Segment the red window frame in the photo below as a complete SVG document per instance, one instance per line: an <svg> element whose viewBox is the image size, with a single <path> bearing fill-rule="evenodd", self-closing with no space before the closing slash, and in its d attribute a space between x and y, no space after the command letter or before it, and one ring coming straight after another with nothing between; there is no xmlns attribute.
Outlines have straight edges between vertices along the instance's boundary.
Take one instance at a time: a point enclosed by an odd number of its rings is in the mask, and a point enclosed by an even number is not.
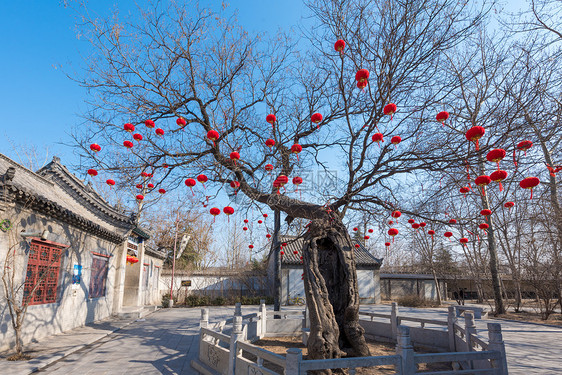
<svg viewBox="0 0 562 375"><path fill-rule="evenodd" d="M24 301L29 303L29 305L33 305L53 303L57 302L58 294L58 282L60 271L60 263L62 254L66 246L49 242L36 240L32 240L30 246L30 250L27 267L24 288ZM37 285L33 295L30 295L33 289Z"/></svg>

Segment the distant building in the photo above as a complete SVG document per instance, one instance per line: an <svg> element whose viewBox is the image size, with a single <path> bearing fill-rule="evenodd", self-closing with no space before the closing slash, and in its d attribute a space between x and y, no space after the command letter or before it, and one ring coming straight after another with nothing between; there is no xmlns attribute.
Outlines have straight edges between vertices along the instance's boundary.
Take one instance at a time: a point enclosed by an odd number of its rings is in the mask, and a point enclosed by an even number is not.
<svg viewBox="0 0 562 375"><path fill-rule="evenodd" d="M145 305L159 304L158 282L164 254L146 248L145 243L150 234L135 226L135 216L127 215L110 205L88 185L69 172L56 156L48 165L35 172L29 170L0 153L0 273L8 256L15 256L15 285L23 285L17 299L31 299L23 329L24 344L38 338L68 330L116 314L136 314ZM14 345L14 335L6 302L4 288L0 286L0 351ZM127 255L136 255L137 262L127 265ZM40 285L31 293L36 284Z"/></svg>

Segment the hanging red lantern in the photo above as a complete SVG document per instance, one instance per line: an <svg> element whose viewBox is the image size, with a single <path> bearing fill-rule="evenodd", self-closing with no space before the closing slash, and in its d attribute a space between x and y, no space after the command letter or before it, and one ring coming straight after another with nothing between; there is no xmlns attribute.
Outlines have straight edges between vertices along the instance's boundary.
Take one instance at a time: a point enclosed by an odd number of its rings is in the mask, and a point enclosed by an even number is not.
<svg viewBox="0 0 562 375"><path fill-rule="evenodd" d="M269 172L273 170L274 168L275 167L271 164L266 164L264 167L265 170Z"/></svg>
<svg viewBox="0 0 562 375"><path fill-rule="evenodd" d="M123 144L126 148L131 149L135 146L134 145L133 142L126 140L128 141L124 141Z"/></svg>
<svg viewBox="0 0 562 375"><path fill-rule="evenodd" d="M154 185L151 183L150 183L146 186L149 188L154 188Z"/></svg>
<svg viewBox="0 0 562 375"><path fill-rule="evenodd" d="M271 148L275 145L275 141L272 139L267 139L265 143L267 147Z"/></svg>
<svg viewBox="0 0 562 375"><path fill-rule="evenodd" d="M270 239L271 238L271 234L267 233L266 236L267 239Z"/></svg>
<svg viewBox="0 0 562 375"><path fill-rule="evenodd" d="M234 161L234 164L237 165L237 162L240 158L240 154L237 152L231 152L229 157L230 157L231 160Z"/></svg>
<svg viewBox="0 0 562 375"><path fill-rule="evenodd" d="M141 134L137 133L136 132L133 136L133 140L134 139L139 142L142 140L143 140L143 136Z"/></svg>
<svg viewBox="0 0 562 375"><path fill-rule="evenodd" d="M247 247L249 247L249 249L253 249L254 247L255 246L251 244Z"/></svg>
<svg viewBox="0 0 562 375"><path fill-rule="evenodd" d="M372 141L377 143L379 146L380 148L380 142L384 142L383 135L382 133L374 133L372 137Z"/></svg>
<svg viewBox="0 0 562 375"><path fill-rule="evenodd" d="M218 216L221 212L222 211L218 208L214 207L212 208L211 208L209 212L213 217L213 223L215 222L216 216Z"/></svg>
<svg viewBox="0 0 562 375"><path fill-rule="evenodd" d="M280 255L283 256L284 255L284 251L280 251Z"/></svg>
<svg viewBox="0 0 562 375"><path fill-rule="evenodd" d="M368 82L368 81L359 82L358 80L357 85L357 87L362 90L367 86Z"/></svg>
<svg viewBox="0 0 562 375"><path fill-rule="evenodd" d="M140 194L139 194L135 196L137 197L136 198L137 202L141 203L140 202L144 199L144 196Z"/></svg>
<svg viewBox="0 0 562 375"><path fill-rule="evenodd" d="M142 172L141 175L143 178L148 178L149 176L150 175L146 172Z"/></svg>
<svg viewBox="0 0 562 375"><path fill-rule="evenodd" d="M393 136L391 139L391 143L395 145L395 149L397 144L398 145L402 140L400 136Z"/></svg>
<svg viewBox="0 0 562 375"><path fill-rule="evenodd" d="M375 231L372 229L368 229L368 233L372 233Z"/></svg>
<svg viewBox="0 0 562 375"><path fill-rule="evenodd" d="M393 225L394 223L394 221L390 220L388 221L388 225Z"/></svg>
<svg viewBox="0 0 562 375"><path fill-rule="evenodd" d="M468 243L468 239L463 237L463 239L462 237L459 241L463 246L467 244Z"/></svg>
<svg viewBox="0 0 562 375"><path fill-rule="evenodd" d="M484 209L482 210L481 210L480 214L485 217L485 220L488 220L488 215L489 217L492 213L492 211L488 209Z"/></svg>
<svg viewBox="0 0 562 375"><path fill-rule="evenodd" d="M362 69L358 70L355 77L356 81L361 82L366 82L368 79L370 74L368 70L366 69Z"/></svg>
<svg viewBox="0 0 562 375"><path fill-rule="evenodd" d="M141 184L137 184L136 187L138 189L143 189L143 185Z"/></svg>
<svg viewBox="0 0 562 375"><path fill-rule="evenodd" d="M94 177L98 175L98 172L94 169L88 169L86 173L92 177Z"/></svg>
<svg viewBox="0 0 562 375"><path fill-rule="evenodd" d="M355 248L359 248L361 246L359 244L355 244Z"/></svg>
<svg viewBox="0 0 562 375"><path fill-rule="evenodd" d="M226 206L225 208L224 206L223 212L227 215L228 219L228 223L229 221L229 216L233 214L234 214L234 208L230 206Z"/></svg>
<svg viewBox="0 0 562 375"><path fill-rule="evenodd" d="M504 159L506 155L506 151L503 149L494 149L489 151L486 157L488 161L497 163L497 168L499 171L499 162Z"/></svg>
<svg viewBox="0 0 562 375"><path fill-rule="evenodd" d="M387 248L391 246L391 243L389 242L385 242L385 245Z"/></svg>
<svg viewBox="0 0 562 375"><path fill-rule="evenodd" d="M283 186L281 182L277 179L273 181L273 188L277 190L277 194L280 194L280 188Z"/></svg>
<svg viewBox="0 0 562 375"><path fill-rule="evenodd" d="M262 224L264 222L262 220L258 220L258 224Z"/></svg>
<svg viewBox="0 0 562 375"><path fill-rule="evenodd" d="M243 229L245 231L249 230L248 229L248 227L244 226Z"/></svg>
<svg viewBox="0 0 562 375"><path fill-rule="evenodd" d="M302 146L298 144L295 144L291 146L291 152L297 156L297 161L299 161L299 155L298 155L302 150Z"/></svg>
<svg viewBox="0 0 562 375"><path fill-rule="evenodd" d="M219 139L220 136L218 132L214 130L209 130L207 134L207 138L213 142L213 146L216 146L215 141Z"/></svg>
<svg viewBox="0 0 562 375"><path fill-rule="evenodd" d="M266 116L266 121L271 124L273 129L274 129L274 125L276 121L276 116L274 114L270 114Z"/></svg>
<svg viewBox="0 0 562 375"><path fill-rule="evenodd" d="M164 131L163 129L159 128L158 127L155 131L155 133L159 136L163 136L165 132Z"/></svg>
<svg viewBox="0 0 562 375"><path fill-rule="evenodd" d="M529 140L524 140L526 141L519 142L517 145L517 149L525 151L524 152L526 157L526 152L533 146L533 142Z"/></svg>
<svg viewBox="0 0 562 375"><path fill-rule="evenodd" d="M466 139L475 143L476 151L480 150L479 149L479 139L485 134L485 130L483 127L479 126L475 126L471 128L466 132Z"/></svg>
<svg viewBox="0 0 562 375"><path fill-rule="evenodd" d="M479 225L479 229L483 230L487 230L489 227L490 226L486 223L482 223Z"/></svg>
<svg viewBox="0 0 562 375"><path fill-rule="evenodd" d="M358 229L359 228L355 227L354 226L353 231L358 231Z"/></svg>
<svg viewBox="0 0 562 375"><path fill-rule="evenodd" d="M421 222L420 224L420 228L421 226L422 228L426 226L427 224L425 222Z"/></svg>
<svg viewBox="0 0 562 375"><path fill-rule="evenodd" d="M436 116L436 120L442 124L444 126L445 121L449 118L449 113L446 111L441 111L443 112L439 112Z"/></svg>
<svg viewBox="0 0 562 375"><path fill-rule="evenodd" d="M435 235L435 231L433 230L428 230L427 235L428 233L431 237L433 241L433 236Z"/></svg>
<svg viewBox="0 0 562 375"><path fill-rule="evenodd" d="M233 190L234 188L235 195L237 195L238 190L240 187L240 182L238 181L232 181L230 182L230 186Z"/></svg>
<svg viewBox="0 0 562 375"><path fill-rule="evenodd" d="M323 118L322 114L318 113L315 113L311 115L311 122L317 124L317 129L318 129Z"/></svg>
<svg viewBox="0 0 562 375"><path fill-rule="evenodd" d="M390 104L385 105L383 109L384 116L385 115L390 115L391 117L391 122L393 118L393 114L395 114L397 110L397 108L396 104L392 103L388 103Z"/></svg>
<svg viewBox="0 0 562 375"><path fill-rule="evenodd" d="M459 188L460 194L461 192L466 199L466 192L467 194L470 190L470 188L466 187L461 187L460 190Z"/></svg>
<svg viewBox="0 0 562 375"><path fill-rule="evenodd" d="M457 224L457 220L455 219L450 219L449 222L449 224Z"/></svg>
<svg viewBox="0 0 562 375"><path fill-rule="evenodd" d="M396 210L391 213L391 217L395 218L397 222L397 219L401 216L401 212L397 210Z"/></svg>
<svg viewBox="0 0 562 375"><path fill-rule="evenodd" d="M336 41L334 45L334 49L342 54L346 44L344 40L340 39Z"/></svg>
<svg viewBox="0 0 562 375"><path fill-rule="evenodd" d="M532 199L533 195L533 188L537 186L540 182L539 178L535 177L527 177L520 182L520 187L525 189L529 189L531 190L531 194L530 199Z"/></svg>
<svg viewBox="0 0 562 375"><path fill-rule="evenodd" d="M390 228L388 231L388 235L392 237L393 239L392 241L394 244L394 240L395 236L399 234L399 233L398 229L394 228Z"/></svg>
<svg viewBox="0 0 562 375"><path fill-rule="evenodd" d="M370 236L366 235L364 236L364 240L369 240L370 238Z"/></svg>
<svg viewBox="0 0 562 375"><path fill-rule="evenodd" d="M283 186L287 184L289 180L287 176L283 175L279 175L277 178L277 179L281 184L281 186Z"/></svg>
<svg viewBox="0 0 562 375"><path fill-rule="evenodd" d="M94 143L90 145L90 149L95 152L97 153L97 152L101 151L101 146L97 145L99 144Z"/></svg>
<svg viewBox="0 0 562 375"><path fill-rule="evenodd" d="M490 178L491 180L499 183L499 188L500 192L503 191L503 187L501 181L505 180L507 178L508 174L506 171L502 170L495 170L490 176Z"/></svg>
<svg viewBox="0 0 562 375"><path fill-rule="evenodd" d="M110 186L111 187L115 185L115 181L112 179L107 179L106 182L106 184Z"/></svg>
<svg viewBox="0 0 562 375"><path fill-rule="evenodd" d="M135 128L133 124L127 123L125 124L124 125L124 130L131 133L135 131Z"/></svg>
<svg viewBox="0 0 562 375"><path fill-rule="evenodd" d="M454 236L453 235L453 233L448 231L444 233L444 236L449 239L450 242L450 237Z"/></svg>
<svg viewBox="0 0 562 375"><path fill-rule="evenodd" d="M485 191L485 186L486 186L491 183L491 179L490 177L486 175L482 175L482 176L477 177L474 181L476 185L481 187L482 189L482 195L486 196Z"/></svg>
<svg viewBox="0 0 562 375"><path fill-rule="evenodd" d="M166 192L166 190L162 188L161 188L157 191L161 194L165 194Z"/></svg>
<svg viewBox="0 0 562 375"><path fill-rule="evenodd" d="M155 122L152 120L149 119L145 121L145 126L148 128L154 128L155 126Z"/></svg>
<svg viewBox="0 0 562 375"><path fill-rule="evenodd" d="M301 177L297 176L292 179L292 183L296 186L295 191L295 192L298 191L299 185L303 183L303 179Z"/></svg>
<svg viewBox="0 0 562 375"><path fill-rule="evenodd" d="M249 220L248 219L244 219L244 223L247 223L245 224L249 223Z"/></svg>
<svg viewBox="0 0 562 375"><path fill-rule="evenodd" d="M189 178L185 180L185 185L189 187L193 195L194 197L195 195L192 188L196 185L196 183L195 179L191 178Z"/></svg>
<svg viewBox="0 0 562 375"><path fill-rule="evenodd" d="M178 119L177 117L176 124L179 126L183 128L187 124L185 119L181 117L179 117Z"/></svg>
<svg viewBox="0 0 562 375"><path fill-rule="evenodd" d="M268 216L267 212L266 214L265 212L262 216L265 218L269 217Z"/></svg>
<svg viewBox="0 0 562 375"><path fill-rule="evenodd" d="M516 205L515 204L515 203L511 201L507 202L504 205L504 207L508 208L509 210Z"/></svg>
<svg viewBox="0 0 562 375"><path fill-rule="evenodd" d="M418 229L420 228L420 224L416 223L413 223L412 226L413 229Z"/></svg>
<svg viewBox="0 0 562 375"><path fill-rule="evenodd" d="M208 177L205 175L203 174L201 174L197 176L197 181L204 185L205 190L206 188L205 183L208 181Z"/></svg>
<svg viewBox="0 0 562 375"><path fill-rule="evenodd" d="M163 165L162 163L162 167L165 169L167 169L169 167L168 164L164 163Z"/></svg>
<svg viewBox="0 0 562 375"><path fill-rule="evenodd" d="M409 218L408 223L412 224L415 223L415 219L410 219Z"/></svg>

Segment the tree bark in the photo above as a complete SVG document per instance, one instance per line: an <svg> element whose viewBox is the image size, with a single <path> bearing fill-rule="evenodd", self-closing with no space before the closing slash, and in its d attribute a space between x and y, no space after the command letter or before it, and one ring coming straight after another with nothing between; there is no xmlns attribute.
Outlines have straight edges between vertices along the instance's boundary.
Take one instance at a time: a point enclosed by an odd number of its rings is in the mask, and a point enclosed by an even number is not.
<svg viewBox="0 0 562 375"><path fill-rule="evenodd" d="M303 251L304 273L304 281L311 326L310 337L308 341L308 351L310 359L319 359L338 358L342 356L366 356L370 355L364 336L364 330L358 323L359 299L357 279L352 241L344 225L336 218L331 219L317 219L312 221L304 238L305 242ZM319 374L331 374L330 370L319 372Z"/></svg>

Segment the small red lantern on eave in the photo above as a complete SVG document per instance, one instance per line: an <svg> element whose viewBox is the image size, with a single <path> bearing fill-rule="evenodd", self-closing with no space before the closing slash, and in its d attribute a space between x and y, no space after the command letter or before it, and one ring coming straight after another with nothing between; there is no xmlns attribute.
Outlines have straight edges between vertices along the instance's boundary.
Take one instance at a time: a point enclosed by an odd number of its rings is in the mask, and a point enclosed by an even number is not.
<svg viewBox="0 0 562 375"><path fill-rule="evenodd" d="M101 146L97 145L99 144L94 143L90 145L90 149L95 152L97 153L97 152L101 151Z"/></svg>
<svg viewBox="0 0 562 375"><path fill-rule="evenodd" d="M285 254L284 251L280 251L280 255L283 256Z"/></svg>
<svg viewBox="0 0 562 375"><path fill-rule="evenodd" d="M226 206L225 208L224 206L223 212L227 215L228 219L228 223L229 221L229 216L233 214L234 214L234 208L230 206Z"/></svg>
<svg viewBox="0 0 562 375"><path fill-rule="evenodd" d="M164 131L163 129L159 128L158 127L155 131L155 133L159 136L163 136L165 132Z"/></svg>
<svg viewBox="0 0 562 375"><path fill-rule="evenodd" d="M391 217L395 218L397 223L397 219L402 215L400 211L396 210L391 213Z"/></svg>
<svg viewBox="0 0 562 375"><path fill-rule="evenodd" d="M357 82L366 82L368 79L370 74L368 70L366 69L361 69L357 71L356 74L355 78Z"/></svg>
<svg viewBox="0 0 562 375"><path fill-rule="evenodd" d="M499 162L504 159L506 155L506 151L503 149L494 149L489 151L486 157L488 161L497 163L497 168L499 171Z"/></svg>
<svg viewBox="0 0 562 375"><path fill-rule="evenodd" d="M136 197L137 202L141 203L139 202L143 201L144 197L143 195L139 194L137 195L136 196Z"/></svg>
<svg viewBox="0 0 562 375"><path fill-rule="evenodd" d="M465 135L466 135L466 139L475 143L476 151L480 150L479 149L479 139L485 134L485 130L483 127L479 126L474 126L467 131Z"/></svg>
<svg viewBox="0 0 562 375"><path fill-rule="evenodd" d="M482 223L479 225L479 229L483 230L487 230L489 227L490 226L486 223Z"/></svg>
<svg viewBox="0 0 562 375"><path fill-rule="evenodd" d="M155 126L155 122L152 120L149 119L145 121L145 126L148 128L154 128Z"/></svg>
<svg viewBox="0 0 562 375"><path fill-rule="evenodd" d="M88 169L86 173L92 177L94 177L98 175L98 172L94 169Z"/></svg>
<svg viewBox="0 0 562 375"><path fill-rule="evenodd" d="M526 157L526 152L533 146L533 142L529 140L524 140L526 141L522 141L517 144L517 149L525 151L524 152Z"/></svg>
<svg viewBox="0 0 562 375"><path fill-rule="evenodd" d="M502 170L495 170L490 176L490 178L491 180L499 183L499 188L500 192L503 191L503 186L501 182L507 178L508 174L506 171Z"/></svg>
<svg viewBox="0 0 562 375"><path fill-rule="evenodd" d="M449 117L449 113L446 111L441 111L443 112L439 112L436 116L436 120L442 124L444 127L445 122Z"/></svg>
<svg viewBox="0 0 562 375"><path fill-rule="evenodd" d="M482 175L482 176L477 177L474 181L476 185L481 187L482 189L482 195L485 196L485 186L486 186L491 183L491 179L490 177L486 175Z"/></svg>
<svg viewBox="0 0 562 375"><path fill-rule="evenodd" d="M343 51L345 47L346 44L344 40L340 39L335 42L334 47L335 51L337 51L341 53L343 56Z"/></svg>
<svg viewBox="0 0 562 375"><path fill-rule="evenodd" d="M485 220L488 220L488 215L489 217L492 213L492 211L488 209L484 209L482 210L481 210L480 214L485 217Z"/></svg>
<svg viewBox="0 0 562 375"><path fill-rule="evenodd" d="M187 123L185 119L181 117L180 117L176 119L176 124L181 127L185 127Z"/></svg>
<svg viewBox="0 0 562 375"><path fill-rule="evenodd" d="M470 188L466 187L461 187L459 190L460 194L461 192L466 199L466 195L470 190Z"/></svg>
<svg viewBox="0 0 562 375"><path fill-rule="evenodd" d="M220 135L219 134L216 130L209 130L207 134L207 138L213 142L213 146L216 146L215 141L219 139Z"/></svg>
<svg viewBox="0 0 562 375"><path fill-rule="evenodd" d="M106 182L106 184L110 186L111 187L115 185L115 181L112 179L107 179Z"/></svg>
<svg viewBox="0 0 562 375"><path fill-rule="evenodd" d="M133 140L134 139L139 142L142 140L143 140L143 136L141 134L137 133L136 132L133 136Z"/></svg>
<svg viewBox="0 0 562 375"><path fill-rule="evenodd" d="M240 154L238 152L234 151L235 152L231 152L229 156L232 161L234 161L234 164L237 165L237 162L240 158Z"/></svg>
<svg viewBox="0 0 562 375"><path fill-rule="evenodd" d="M379 146L380 148L380 142L384 142L383 135L382 133L374 133L372 137L372 141L377 143Z"/></svg>
<svg viewBox="0 0 562 375"><path fill-rule="evenodd" d="M395 145L395 149L397 144L398 145L402 140L400 136L393 136L391 139L391 143Z"/></svg>
<svg viewBox="0 0 562 375"><path fill-rule="evenodd" d="M311 122L316 124L318 129L323 118L322 114L318 113L315 113L311 115Z"/></svg>
<svg viewBox="0 0 562 375"><path fill-rule="evenodd" d="M218 208L214 207L209 210L210 213L213 217L213 223L215 222L216 216L218 216L221 212L222 211Z"/></svg>
<svg viewBox="0 0 562 375"><path fill-rule="evenodd" d="M271 147L275 146L275 141L272 139L268 139L265 141L265 145L270 148L273 148Z"/></svg>
<svg viewBox="0 0 562 375"><path fill-rule="evenodd" d="M511 201L507 202L504 205L504 207L508 208L509 210L516 205L515 204L515 203Z"/></svg>
<svg viewBox="0 0 562 375"><path fill-rule="evenodd" d="M415 219L410 219L409 218L408 223L411 224L415 223Z"/></svg>
<svg viewBox="0 0 562 375"><path fill-rule="evenodd" d="M293 144L290 149L293 154L296 154L297 158L297 161L299 161L299 155L298 155L302 150L302 146L298 144Z"/></svg>
<svg viewBox="0 0 562 375"><path fill-rule="evenodd" d="M126 123L125 125L124 123L124 130L131 133L135 131L135 129L134 125L130 123Z"/></svg>
<svg viewBox="0 0 562 375"><path fill-rule="evenodd" d="M266 117L266 121L271 124L273 129L274 129L274 125L276 121L276 116L273 114L268 114Z"/></svg>
<svg viewBox="0 0 562 375"><path fill-rule="evenodd" d="M397 110L397 108L396 104L392 103L388 103L390 104L385 105L383 109L383 111L384 115L389 115L391 118L391 122L393 118L393 114L395 114Z"/></svg>
<svg viewBox="0 0 562 375"><path fill-rule="evenodd" d="M123 145L128 149L132 149L134 146L133 142L127 140L123 142Z"/></svg>
<svg viewBox="0 0 562 375"><path fill-rule="evenodd" d="M533 195L533 188L535 188L540 182L539 178L535 177L527 177L520 182L520 187L525 189L529 189L531 190L531 194L530 199L532 199Z"/></svg>
<svg viewBox="0 0 562 375"><path fill-rule="evenodd" d="M394 228L390 228L388 231L388 235L392 237L393 239L392 241L394 244L394 240L395 236L399 234L399 233L398 229Z"/></svg>
<svg viewBox="0 0 562 375"><path fill-rule="evenodd" d="M451 225L457 224L457 220L455 219L450 219L449 222L449 224L453 224Z"/></svg>
<svg viewBox="0 0 562 375"><path fill-rule="evenodd" d="M196 183L195 179L191 178L189 178L185 180L185 185L189 187L194 197L194 195L195 195L192 188L196 185Z"/></svg>
<svg viewBox="0 0 562 375"><path fill-rule="evenodd" d="M162 188L161 188L157 191L161 194L165 194L166 192L166 190Z"/></svg>

